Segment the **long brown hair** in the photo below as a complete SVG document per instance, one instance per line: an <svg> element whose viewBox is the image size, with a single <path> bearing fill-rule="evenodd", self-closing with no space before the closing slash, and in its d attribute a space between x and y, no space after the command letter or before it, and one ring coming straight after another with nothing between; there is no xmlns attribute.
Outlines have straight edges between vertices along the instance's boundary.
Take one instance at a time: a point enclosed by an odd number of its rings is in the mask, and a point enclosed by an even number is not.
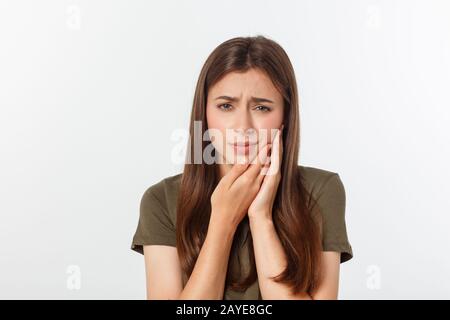
<svg viewBox="0 0 450 320"><path fill-rule="evenodd" d="M203 135L206 129L206 101L209 88L229 72L244 72L252 68L258 68L267 74L281 94L284 101L283 159L281 166L281 178L272 211L274 226L284 249L287 259L287 267L273 280L290 285L293 293L313 291L317 286L319 280L321 241L319 225L311 213L311 199L304 186L298 164L299 143L300 139L299 102L296 80L292 65L285 51L274 41L261 35L253 37L239 37L228 40L219 45L208 57L200 73L195 92L190 122L190 138L194 137L194 121L201 121L205 126L202 130ZM177 203L177 219L176 228L177 248L185 279L191 275L206 235L211 211L210 198L218 182L216 164L211 165L205 163L197 164L187 161L183 171ZM231 249L225 288L241 291L246 289L257 280L257 275L251 235L249 234L250 271L245 277L237 276L233 278L233 274L230 270L231 263L237 256L241 224L238 227ZM194 144L189 140L187 158L194 154ZM208 142L202 140L202 151Z"/></svg>

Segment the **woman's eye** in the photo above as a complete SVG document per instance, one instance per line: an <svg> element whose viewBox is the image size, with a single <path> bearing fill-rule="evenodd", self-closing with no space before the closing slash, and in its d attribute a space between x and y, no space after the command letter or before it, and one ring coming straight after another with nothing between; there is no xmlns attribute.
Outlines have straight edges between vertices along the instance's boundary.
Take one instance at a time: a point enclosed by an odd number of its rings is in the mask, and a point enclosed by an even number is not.
<svg viewBox="0 0 450 320"><path fill-rule="evenodd" d="M218 108L224 110L224 111L228 111L230 110L232 106L229 104L221 104L223 105L219 105Z"/></svg>
<svg viewBox="0 0 450 320"><path fill-rule="evenodd" d="M269 107L261 105L262 106L258 106L255 108L263 112L267 112L271 110Z"/></svg>
<svg viewBox="0 0 450 320"><path fill-rule="evenodd" d="M224 111L230 111L233 107L229 104L225 103L218 106L218 108ZM271 108L268 107L263 105L259 105L261 106L257 106L255 109L262 112L266 112L271 111Z"/></svg>

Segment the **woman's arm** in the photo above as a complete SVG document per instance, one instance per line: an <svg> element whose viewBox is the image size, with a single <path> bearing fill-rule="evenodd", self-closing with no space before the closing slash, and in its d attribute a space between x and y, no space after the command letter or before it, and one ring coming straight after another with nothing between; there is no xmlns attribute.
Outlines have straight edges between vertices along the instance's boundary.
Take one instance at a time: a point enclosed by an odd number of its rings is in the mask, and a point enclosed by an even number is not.
<svg viewBox="0 0 450 320"><path fill-rule="evenodd" d="M144 245L145 268L146 272L146 282L147 300L177 300L182 290L182 272L176 247L165 245Z"/></svg>
<svg viewBox="0 0 450 320"><path fill-rule="evenodd" d="M147 299L190 299L194 300L199 299L222 299L223 296L229 256L234 234L236 228L231 225L227 225L211 222L204 242L190 278L183 289L182 284L182 271L176 248L168 246L144 246L144 251L146 266L147 290Z"/></svg>
<svg viewBox="0 0 450 320"><path fill-rule="evenodd" d="M321 299L337 299L339 279L340 255L338 252L324 252L322 259L322 278L317 289L310 295L307 293L301 293L293 295L290 288L285 284L275 282L269 278L279 274L285 269L287 261L284 250L274 227L272 220L253 217L250 217L250 226L253 240L253 244L258 276L259 286L263 300L271 300L280 299L289 300L298 299L302 300ZM270 215L260 215L263 216L272 216Z"/></svg>
<svg viewBox="0 0 450 320"><path fill-rule="evenodd" d="M267 156L267 145L259 151L255 164L252 157L245 164L236 163L220 180L211 197L211 213L206 237L195 264L191 275L183 290L181 284L182 274L179 260L174 248L164 250L164 254L160 254L161 249L146 249L146 260L147 290L149 298L166 299L223 299L229 257L235 232L239 224L247 213L247 209L257 193L264 176L259 174L264 162L264 156Z"/></svg>
<svg viewBox="0 0 450 320"><path fill-rule="evenodd" d="M192 273L184 289L181 293L179 299L219 299L223 299L229 256L236 227L229 225L222 225L210 223L208 228L207 235L204 242Z"/></svg>

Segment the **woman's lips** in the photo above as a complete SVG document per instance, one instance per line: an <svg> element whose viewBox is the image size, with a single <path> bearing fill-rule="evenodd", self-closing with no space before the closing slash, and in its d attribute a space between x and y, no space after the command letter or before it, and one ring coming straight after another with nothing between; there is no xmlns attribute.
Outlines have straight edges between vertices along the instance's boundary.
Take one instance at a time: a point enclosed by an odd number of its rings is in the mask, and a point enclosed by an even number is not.
<svg viewBox="0 0 450 320"><path fill-rule="evenodd" d="M243 154L248 155L250 151L250 148L252 148L258 144L256 143L252 143L246 142L248 143L236 143L230 144L233 148L234 152L238 154Z"/></svg>
<svg viewBox="0 0 450 320"><path fill-rule="evenodd" d="M257 143L244 142L246 143L234 143L231 145L238 146L245 146L254 145Z"/></svg>

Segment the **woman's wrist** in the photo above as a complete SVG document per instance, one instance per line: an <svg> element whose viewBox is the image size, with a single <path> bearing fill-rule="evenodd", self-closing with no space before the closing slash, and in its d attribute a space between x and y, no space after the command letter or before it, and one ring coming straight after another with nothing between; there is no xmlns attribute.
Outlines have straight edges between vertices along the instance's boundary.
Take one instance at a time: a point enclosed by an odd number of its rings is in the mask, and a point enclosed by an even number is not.
<svg viewBox="0 0 450 320"><path fill-rule="evenodd" d="M270 223L268 224L273 223L272 216L272 212L268 211L263 212L251 213L248 214L250 224L251 223Z"/></svg>
<svg viewBox="0 0 450 320"><path fill-rule="evenodd" d="M218 234L222 237L225 237L225 239L233 239L235 232L237 228L237 224L230 221L226 221L223 219L217 219L212 213L211 216L208 228L208 233L212 231L214 234Z"/></svg>

